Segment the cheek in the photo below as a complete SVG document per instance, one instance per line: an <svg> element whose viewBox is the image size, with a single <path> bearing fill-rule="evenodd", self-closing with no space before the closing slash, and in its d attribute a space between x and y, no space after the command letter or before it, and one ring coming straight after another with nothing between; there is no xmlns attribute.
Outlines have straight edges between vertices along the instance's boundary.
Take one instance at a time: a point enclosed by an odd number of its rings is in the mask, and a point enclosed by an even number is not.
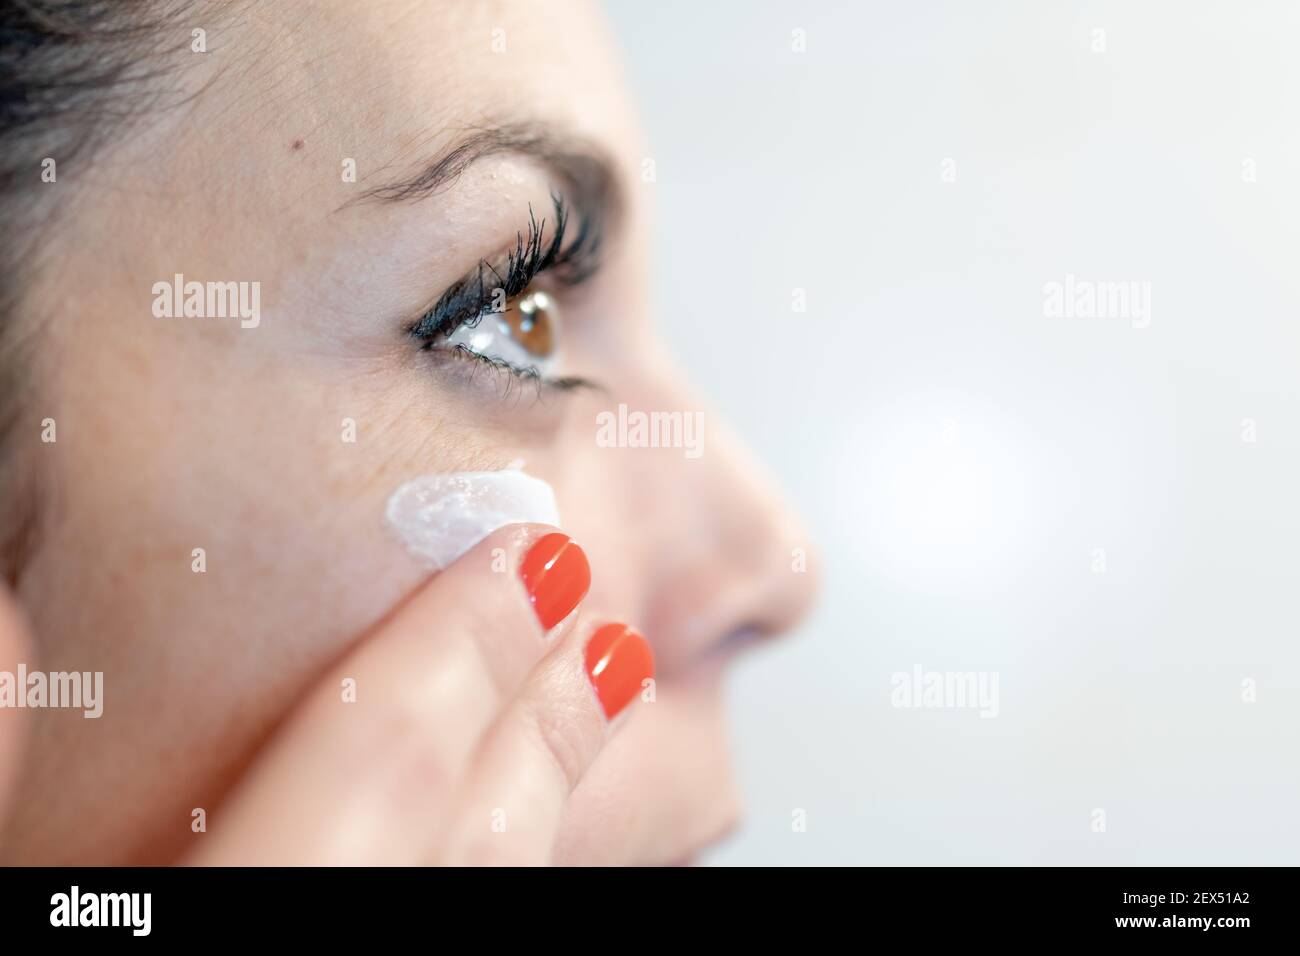
<svg viewBox="0 0 1300 956"><path fill-rule="evenodd" d="M664 387L669 371L646 342L647 347L625 349L638 360L598 367L600 380L610 382L609 392L578 393L569 397L570 407L560 438L546 456L544 474L555 484L566 530L581 542L593 564L591 607L640 627L648 627L654 607L677 598L664 584L667 570L675 571L698 546L697 529L692 527L690 503L698 497L698 477L707 471L707 463L686 458L681 448L632 447L627 430L617 431L611 443L608 425L622 406L635 413L691 411L690 404ZM646 632L653 644L658 636Z"/></svg>
<svg viewBox="0 0 1300 956"><path fill-rule="evenodd" d="M519 455L518 448L493 449L466 426L456 429L409 412L409 403L312 387L311 383L265 381L223 391L205 384L209 400L187 407L178 386L174 415L164 415L143 396L119 395L114 419L89 432L61 426L86 420L71 409L61 418L56 511L59 518L24 579L23 597L40 635L42 665L50 669L103 671L106 701L104 718L59 730L58 766L36 753L26 802L51 809L40 823L54 833L84 810L90 781L103 805L136 807L138 816L105 821L103 858L148 858L161 835L142 824L217 801L242 761L325 666L429 576L430 566L409 553L384 516L394 489L421 473L495 467ZM356 421L355 435L346 434L345 417Z"/></svg>

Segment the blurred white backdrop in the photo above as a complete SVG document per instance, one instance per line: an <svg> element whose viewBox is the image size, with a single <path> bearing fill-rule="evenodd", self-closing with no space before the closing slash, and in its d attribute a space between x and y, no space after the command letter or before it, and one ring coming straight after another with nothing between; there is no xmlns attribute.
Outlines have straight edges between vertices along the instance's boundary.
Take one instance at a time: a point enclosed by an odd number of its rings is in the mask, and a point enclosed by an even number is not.
<svg viewBox="0 0 1300 956"><path fill-rule="evenodd" d="M770 467L810 524L824 586L818 611L797 635L743 663L730 686L737 762L748 802L745 828L709 859L717 863L1294 864L1300 862L1300 508L1300 281L1300 9L1291 3L619 2L609 4L655 159L657 303L668 338L688 370ZM1000 711L892 707L892 674L923 670L996 672ZM1150 283L1148 317L1048 317L1044 287L1075 281Z"/></svg>

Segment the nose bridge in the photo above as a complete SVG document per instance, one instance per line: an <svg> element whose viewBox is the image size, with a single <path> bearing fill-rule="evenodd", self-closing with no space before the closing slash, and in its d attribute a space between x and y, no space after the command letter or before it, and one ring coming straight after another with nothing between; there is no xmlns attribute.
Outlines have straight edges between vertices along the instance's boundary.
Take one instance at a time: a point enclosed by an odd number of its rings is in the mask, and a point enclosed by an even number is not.
<svg viewBox="0 0 1300 956"><path fill-rule="evenodd" d="M656 488L656 515L649 529L655 540L657 594L652 599L650 628L665 637L665 669L679 659L683 663L740 634L774 635L792 627L805 614L815 591L815 571L808 536L769 478L717 413L669 374L638 395L647 411L697 413L703 429L695 448L657 449L637 466L654 471L640 478Z"/></svg>

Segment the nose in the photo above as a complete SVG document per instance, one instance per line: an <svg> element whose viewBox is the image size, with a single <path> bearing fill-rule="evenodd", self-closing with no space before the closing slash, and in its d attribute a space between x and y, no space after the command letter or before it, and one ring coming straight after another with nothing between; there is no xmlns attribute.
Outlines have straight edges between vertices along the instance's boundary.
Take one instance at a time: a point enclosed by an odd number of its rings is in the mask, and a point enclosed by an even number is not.
<svg viewBox="0 0 1300 956"><path fill-rule="evenodd" d="M775 491L764 470L720 418L669 373L658 377L657 387L638 396L651 410L695 416L702 439L693 450L659 448L637 459L636 470L623 485L632 495L626 506L641 517L642 620L655 647L659 674L665 676L693 669L704 659L720 657L753 640L774 636L791 629L808 611L816 590L815 560L807 533Z"/></svg>

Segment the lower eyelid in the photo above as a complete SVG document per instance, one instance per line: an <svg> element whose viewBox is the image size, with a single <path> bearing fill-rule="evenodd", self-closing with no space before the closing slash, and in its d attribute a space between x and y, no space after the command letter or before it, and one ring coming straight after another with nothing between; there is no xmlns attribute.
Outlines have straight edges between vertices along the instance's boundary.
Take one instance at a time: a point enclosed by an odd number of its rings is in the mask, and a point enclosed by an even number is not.
<svg viewBox="0 0 1300 956"><path fill-rule="evenodd" d="M451 387L471 392L477 389L486 394L491 391L496 399L503 399L515 394L521 397L534 398L543 405L547 396L582 390L606 392L606 387L599 382L580 376L545 377L537 373L535 369L518 369L467 349L435 347L427 344L419 353L436 363L439 378L450 383Z"/></svg>
<svg viewBox="0 0 1300 956"><path fill-rule="evenodd" d="M527 382L535 381L544 384L550 380L537 365L519 365L491 355L478 352L462 343L447 345L427 345L424 350L428 353L445 368L461 369L468 367L472 373L485 369L509 375Z"/></svg>

